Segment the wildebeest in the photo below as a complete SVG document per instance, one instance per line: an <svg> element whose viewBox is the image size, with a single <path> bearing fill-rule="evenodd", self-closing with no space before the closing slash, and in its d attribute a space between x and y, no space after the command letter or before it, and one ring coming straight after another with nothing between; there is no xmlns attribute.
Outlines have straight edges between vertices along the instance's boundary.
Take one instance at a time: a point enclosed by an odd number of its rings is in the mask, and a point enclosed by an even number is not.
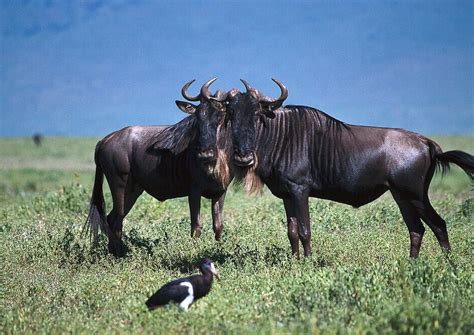
<svg viewBox="0 0 474 335"><path fill-rule="evenodd" d="M281 90L281 96L277 99L267 98L243 80L246 90L245 94L233 89L228 96L228 111L232 125L235 171L237 178L243 179L249 189L255 189L265 184L275 196L283 199L288 225L288 235L293 253L299 257L299 238L304 248L304 255L309 256L311 252L311 236L308 197L323 198L359 207L376 199L389 189L398 206L410 233L410 257L418 257L424 231L421 219L429 226L444 249L450 251L446 223L433 208L428 197L429 185L437 166L444 171L449 168L449 163L457 163L473 180L474 168L474 157L467 153L455 150L443 153L439 145L426 137L401 129L362 126L345 124L314 108L302 106L287 106L280 108L288 95L286 87L278 81L274 80Z"/></svg>
<svg viewBox="0 0 474 335"><path fill-rule="evenodd" d="M161 201L172 198L188 196L191 218L191 236L199 237L202 227L199 219L201 195L212 200L212 215L215 238L220 240L222 229L222 210L226 190L232 178L232 172L227 162L231 155L231 136L224 124L226 107L225 100L227 95L219 91L211 96L208 88L217 78L205 82L197 96L191 96L186 92L194 80L187 83L182 89L182 96L189 101L201 101L198 106L182 101L175 101L179 108L190 115L173 126L131 126L109 134L97 144L95 151L96 172L89 214L86 226L91 228L91 233L96 243L99 225L107 234L109 251L116 256L124 256L125 247L122 241L122 221L143 191ZM106 218L102 185L104 173L107 179L112 194L113 208Z"/></svg>
<svg viewBox="0 0 474 335"><path fill-rule="evenodd" d="M34 144L39 147L39 145L40 147L43 141L43 135L39 133L35 133L32 137Z"/></svg>

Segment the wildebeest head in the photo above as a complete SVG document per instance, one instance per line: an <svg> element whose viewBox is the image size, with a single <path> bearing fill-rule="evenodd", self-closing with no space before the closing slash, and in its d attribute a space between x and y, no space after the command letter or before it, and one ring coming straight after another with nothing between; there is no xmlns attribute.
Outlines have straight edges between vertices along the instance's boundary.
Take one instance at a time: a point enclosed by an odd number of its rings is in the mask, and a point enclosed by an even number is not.
<svg viewBox="0 0 474 335"><path fill-rule="evenodd" d="M236 89L229 91L227 96L228 106L227 106L232 126L232 132L234 148L234 162L236 166L249 167L255 163L255 150L257 130L256 126L259 119L265 122L265 118L275 118L274 111L280 107L288 95L288 90L282 83L275 79L272 79L279 87L281 91L280 98L274 99L265 96L256 89L251 87L246 80L241 79L246 89L246 93L242 93Z"/></svg>
<svg viewBox="0 0 474 335"><path fill-rule="evenodd" d="M200 105L195 105L189 102L176 100L176 104L184 113L192 114L196 117L197 131L197 145L196 149L198 158L204 162L214 162L217 158L217 137L218 127L222 125L225 118L226 108L226 102L227 93L223 93L218 90L213 96L209 91L209 86L218 78L213 78L204 84L201 88L200 93L196 96L189 95L187 91L189 87L195 80L190 81L184 85L181 92L184 98L190 101L199 101Z"/></svg>

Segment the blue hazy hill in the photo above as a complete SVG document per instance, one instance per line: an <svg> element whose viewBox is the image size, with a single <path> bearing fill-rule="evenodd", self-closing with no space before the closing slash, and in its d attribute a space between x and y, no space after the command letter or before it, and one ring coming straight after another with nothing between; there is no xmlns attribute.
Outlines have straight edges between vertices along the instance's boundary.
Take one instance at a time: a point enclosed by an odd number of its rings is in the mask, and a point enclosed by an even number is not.
<svg viewBox="0 0 474 335"><path fill-rule="evenodd" d="M279 78L289 89L288 104L302 104L316 107L344 121L352 123L405 128L428 134L474 134L473 91L474 84L473 1L420 1L414 2L364 1L360 2L306 1L114 1L1 1L0 111L0 136L23 136L38 132L48 135L102 135L129 124L171 124L185 116L173 105L184 83L196 77L197 83L190 91L195 94L203 82L215 76L219 77L213 88L229 89L233 87L243 88L238 79L243 78L269 95L278 95L278 89L269 78Z"/></svg>

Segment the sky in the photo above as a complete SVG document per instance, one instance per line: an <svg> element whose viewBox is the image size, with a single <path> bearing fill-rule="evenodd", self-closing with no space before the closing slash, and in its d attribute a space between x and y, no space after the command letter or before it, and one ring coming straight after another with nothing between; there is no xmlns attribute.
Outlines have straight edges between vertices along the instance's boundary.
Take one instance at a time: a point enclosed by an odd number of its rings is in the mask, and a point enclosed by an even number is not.
<svg viewBox="0 0 474 335"><path fill-rule="evenodd" d="M34 132L49 136L104 136L112 131L130 125L174 124L185 116L175 105L175 99L183 100L179 91L188 80L197 79L189 93L196 94L203 83L213 77L219 77L210 89L244 88L239 79L244 78L267 95L278 96L280 91L270 78L277 78L287 86L290 93L286 103L315 107L347 123L409 129L426 135L445 134L474 134L474 1L246 1L185 1L5 0L0 2L0 136L31 136Z"/></svg>

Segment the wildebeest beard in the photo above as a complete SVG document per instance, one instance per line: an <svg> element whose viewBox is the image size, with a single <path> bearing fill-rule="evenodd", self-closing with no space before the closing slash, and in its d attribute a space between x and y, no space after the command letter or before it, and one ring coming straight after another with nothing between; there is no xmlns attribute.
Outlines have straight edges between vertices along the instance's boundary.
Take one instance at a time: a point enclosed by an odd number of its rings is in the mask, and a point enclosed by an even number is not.
<svg viewBox="0 0 474 335"><path fill-rule="evenodd" d="M258 158L255 154L254 160L254 164L251 166L242 167L244 166L235 166L235 173L234 171L236 183L242 185L246 193L251 195L255 194L257 195L261 194L264 184L256 172L258 165Z"/></svg>
<svg viewBox="0 0 474 335"><path fill-rule="evenodd" d="M201 163L203 169L207 176L220 181L220 184L224 186L224 187L229 184L231 177L231 170L229 166L230 162L228 153L229 149L229 142L227 138L227 130L224 124L222 123L218 126L217 133L217 160L211 163Z"/></svg>
<svg viewBox="0 0 474 335"><path fill-rule="evenodd" d="M224 187L228 186L232 178L232 167L230 166L232 163L229 158L230 157L231 139L230 129L227 128L223 120L218 126L216 135L217 141L216 145L217 149L217 159L214 161L199 161L199 167L204 173L208 178L219 181L217 182Z"/></svg>

